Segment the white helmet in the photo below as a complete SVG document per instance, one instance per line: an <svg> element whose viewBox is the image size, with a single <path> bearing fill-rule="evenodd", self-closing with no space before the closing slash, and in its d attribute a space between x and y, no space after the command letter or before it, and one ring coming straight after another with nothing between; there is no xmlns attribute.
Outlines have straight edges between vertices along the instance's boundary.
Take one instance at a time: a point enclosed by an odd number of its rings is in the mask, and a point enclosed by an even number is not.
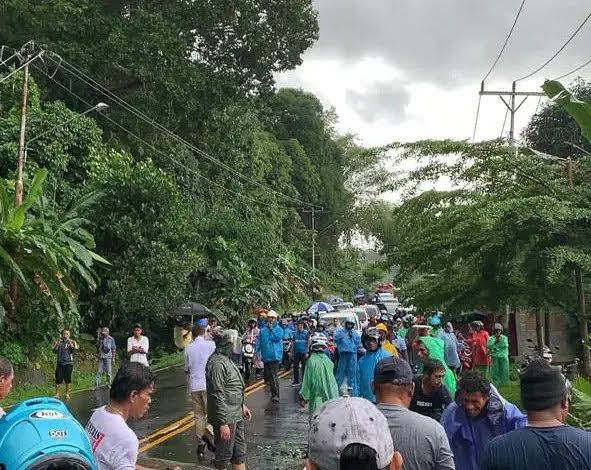
<svg viewBox="0 0 591 470"><path fill-rule="evenodd" d="M271 310L267 313L267 317L270 318L278 318L278 315L276 311L272 310Z"/></svg>
<svg viewBox="0 0 591 470"><path fill-rule="evenodd" d="M345 323L350 323L354 325L356 324L356 317L350 316L345 319Z"/></svg>
<svg viewBox="0 0 591 470"><path fill-rule="evenodd" d="M327 339L325 335L321 333L316 333L312 336L311 340L311 344L310 347L311 351L323 351L327 346Z"/></svg>

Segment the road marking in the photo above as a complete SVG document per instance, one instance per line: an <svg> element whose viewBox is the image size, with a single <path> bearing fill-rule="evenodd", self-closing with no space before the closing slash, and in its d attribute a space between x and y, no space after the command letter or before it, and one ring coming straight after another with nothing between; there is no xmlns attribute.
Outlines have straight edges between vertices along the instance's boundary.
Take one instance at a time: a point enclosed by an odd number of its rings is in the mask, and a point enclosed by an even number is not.
<svg viewBox="0 0 591 470"><path fill-rule="evenodd" d="M194 412L189 412L188 414L174 422L170 423L164 427L157 430L147 436L139 440L140 445L145 443L164 434L168 433L172 431L183 425L194 417ZM251 384L245 388L245 394L252 390L256 388L258 390L261 385L265 382L261 379Z"/></svg>
<svg viewBox="0 0 591 470"><path fill-rule="evenodd" d="M139 452L142 453L184 432L192 427L195 423L194 414L191 412L182 418L156 431L140 440L140 445ZM245 398L264 388L265 386L264 381L260 380L252 384L245 389ZM283 378L289 375L291 371L285 371L279 374L278 373L278 378Z"/></svg>

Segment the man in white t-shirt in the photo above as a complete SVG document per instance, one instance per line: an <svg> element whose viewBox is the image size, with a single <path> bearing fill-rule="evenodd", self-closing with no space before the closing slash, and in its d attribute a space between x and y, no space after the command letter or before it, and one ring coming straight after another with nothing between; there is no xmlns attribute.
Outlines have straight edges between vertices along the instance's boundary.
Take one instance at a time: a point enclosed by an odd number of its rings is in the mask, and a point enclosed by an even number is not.
<svg viewBox="0 0 591 470"><path fill-rule="evenodd" d="M184 353L185 359L185 370L189 377L189 383L195 419L196 436L197 446L197 456L203 461L206 444L203 438L206 432L207 422L206 368L207 361L211 355L215 350L215 343L211 340L205 339L207 323L207 319L200 319L193 328L192 334L195 339L186 348Z"/></svg>
<svg viewBox="0 0 591 470"><path fill-rule="evenodd" d="M136 465L139 448L139 442L136 435L126 423L129 418L140 418L146 413L151 402L151 398L154 388L154 375L147 366L137 363L129 363L123 365L119 370L111 386L109 403L105 406L99 408L94 411L86 427L86 431L89 436L94 454L99 470L133 470L143 468Z"/></svg>
<svg viewBox="0 0 591 470"><path fill-rule="evenodd" d="M142 335L142 326L139 324L135 324L133 328L133 336L127 339L127 351L130 357L130 362L137 362L149 366L147 356L149 349L149 339L145 336Z"/></svg>

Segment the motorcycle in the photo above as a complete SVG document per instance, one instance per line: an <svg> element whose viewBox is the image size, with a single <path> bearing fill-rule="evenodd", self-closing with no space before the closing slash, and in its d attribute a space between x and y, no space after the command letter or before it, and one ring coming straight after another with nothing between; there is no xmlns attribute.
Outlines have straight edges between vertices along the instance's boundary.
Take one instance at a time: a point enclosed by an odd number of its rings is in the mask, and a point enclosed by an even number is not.
<svg viewBox="0 0 591 470"><path fill-rule="evenodd" d="M242 346L243 368L243 374L244 382L248 383L250 376L254 360L255 348L253 344L249 342L245 342Z"/></svg>

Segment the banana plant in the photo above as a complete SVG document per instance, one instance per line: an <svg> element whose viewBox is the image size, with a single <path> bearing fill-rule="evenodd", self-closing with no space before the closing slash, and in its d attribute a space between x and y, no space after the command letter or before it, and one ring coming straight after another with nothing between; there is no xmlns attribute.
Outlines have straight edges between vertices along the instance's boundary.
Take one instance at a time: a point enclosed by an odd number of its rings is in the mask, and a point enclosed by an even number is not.
<svg viewBox="0 0 591 470"><path fill-rule="evenodd" d="M93 251L95 247L94 238L86 228L90 222L81 216L81 211L93 203L101 195L95 192L85 196L63 214L58 214L48 208L47 200L43 195L43 184L47 176L47 170L41 169L36 172L22 205L18 207L13 207L13 182L0 179L0 320L4 318L7 308L14 309L9 294L9 285L14 278L23 291L23 295L39 295L53 306L57 314L61 317L63 305L75 311L78 287L86 287L92 290L96 288L98 279L94 269L95 263L109 265L108 261Z"/></svg>

